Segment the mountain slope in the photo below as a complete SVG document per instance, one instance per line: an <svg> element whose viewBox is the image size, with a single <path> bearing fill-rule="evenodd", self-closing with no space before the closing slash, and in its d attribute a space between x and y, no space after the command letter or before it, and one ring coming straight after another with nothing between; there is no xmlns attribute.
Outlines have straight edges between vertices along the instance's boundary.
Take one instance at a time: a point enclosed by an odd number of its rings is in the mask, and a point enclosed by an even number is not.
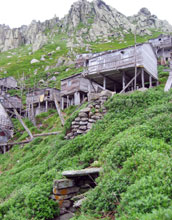
<svg viewBox="0 0 172 220"><path fill-rule="evenodd" d="M68 36L68 46L71 47L81 46L85 44L85 43L94 42L98 40L102 40L105 42L111 41L112 39L121 37L123 38L125 34L134 33L137 28L137 35L143 35L147 34L151 35L153 31L168 32L172 32L172 26L166 21L162 21L157 18L157 16L151 14L148 9L144 8L141 9L138 14L130 17L127 17L101 0L93 0L91 3L86 0L79 0L71 6L68 14L63 19L55 18L48 20L44 22L38 22L34 21L28 26L23 26L19 28L11 29L7 26L3 25L0 25L0 51L5 51L16 48L22 45L26 45L31 44L34 52L46 44L48 40L52 38L55 33L62 33Z"/></svg>

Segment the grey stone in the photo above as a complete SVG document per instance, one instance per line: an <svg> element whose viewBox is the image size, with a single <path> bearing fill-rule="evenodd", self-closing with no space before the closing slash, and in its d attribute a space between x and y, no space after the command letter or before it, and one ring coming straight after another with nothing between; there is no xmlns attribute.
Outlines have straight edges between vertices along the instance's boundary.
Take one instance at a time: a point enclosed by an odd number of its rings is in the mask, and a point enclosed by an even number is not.
<svg viewBox="0 0 172 220"><path fill-rule="evenodd" d="M74 121L78 122L82 119L79 117L78 117L74 119L76 120Z"/></svg>
<svg viewBox="0 0 172 220"><path fill-rule="evenodd" d="M67 208L71 207L72 203L70 200L64 200L62 204L61 203L60 208Z"/></svg>
<svg viewBox="0 0 172 220"><path fill-rule="evenodd" d="M77 134L83 134L86 133L82 130L78 129L77 132Z"/></svg>
<svg viewBox="0 0 172 220"><path fill-rule="evenodd" d="M89 108L85 108L80 111L82 113L86 113L90 112L91 109Z"/></svg>
<svg viewBox="0 0 172 220"><path fill-rule="evenodd" d="M87 128L90 129L92 128L93 124L92 123L88 123Z"/></svg>
<svg viewBox="0 0 172 220"><path fill-rule="evenodd" d="M88 118L81 118L81 121L86 122L84 121L88 121Z"/></svg>
<svg viewBox="0 0 172 220"><path fill-rule="evenodd" d="M78 124L83 125L87 125L88 122L86 121L80 121L80 123Z"/></svg>
<svg viewBox="0 0 172 220"><path fill-rule="evenodd" d="M83 112L80 112L79 115L79 117L86 118L84 117L88 117L87 113Z"/></svg>
<svg viewBox="0 0 172 220"><path fill-rule="evenodd" d="M88 169L78 170L65 171L61 174L64 176L68 178L70 178L82 176L86 176L94 174L99 174L102 170L102 168L86 168Z"/></svg>
<svg viewBox="0 0 172 220"><path fill-rule="evenodd" d="M87 199L85 198L83 198L75 202L73 206L74 208L78 208L81 207L82 203Z"/></svg>
<svg viewBox="0 0 172 220"><path fill-rule="evenodd" d="M36 59L32 59L30 63L32 64L37 63L41 62L40 61Z"/></svg>
<svg viewBox="0 0 172 220"><path fill-rule="evenodd" d="M61 215L59 218L59 220L68 220L74 217L74 214L72 213L66 213L68 214Z"/></svg>
<svg viewBox="0 0 172 220"><path fill-rule="evenodd" d="M53 190L54 195L65 195L72 194L73 195L75 193L79 192L79 189L81 188L77 187L72 187L64 189L59 190L57 187L54 187Z"/></svg>
<svg viewBox="0 0 172 220"><path fill-rule="evenodd" d="M54 187L56 187L58 189L62 189L72 187L76 186L75 185L75 184L73 180L66 179L62 179L60 180L55 180L54 183Z"/></svg>
<svg viewBox="0 0 172 220"><path fill-rule="evenodd" d="M85 130L83 131L87 130L87 126L80 126L79 130L80 129L81 130Z"/></svg>
<svg viewBox="0 0 172 220"><path fill-rule="evenodd" d="M93 119L89 119L90 124L91 123L95 123L97 121Z"/></svg>

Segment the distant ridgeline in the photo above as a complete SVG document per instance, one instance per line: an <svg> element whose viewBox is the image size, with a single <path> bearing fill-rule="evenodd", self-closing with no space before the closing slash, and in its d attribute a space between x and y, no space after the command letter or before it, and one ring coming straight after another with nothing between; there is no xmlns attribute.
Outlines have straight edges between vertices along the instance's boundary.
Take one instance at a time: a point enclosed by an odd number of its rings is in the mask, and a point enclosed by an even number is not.
<svg viewBox="0 0 172 220"><path fill-rule="evenodd" d="M37 21L33 21L29 26L24 25L19 28L12 29L8 26L4 25L0 25L0 51L5 51L16 48L22 45L27 45L31 44L33 52L39 49L49 41L52 42L52 38L57 34L61 34L62 33L68 35L67 40L67 45L69 48L77 46L85 46L85 42L94 42L98 40L105 42L109 42L114 39L122 39L126 34L133 33L137 32L137 35L151 35L153 32L158 31L168 33L172 32L172 26L166 21L159 20L156 16L151 14L149 10L143 7L136 15L128 17L119 12L115 9L109 6L101 0L93 0L93 2L89 2L86 0L82 0L74 3L71 7L68 14L64 18L60 19L55 17L53 19L47 20L44 22Z"/></svg>

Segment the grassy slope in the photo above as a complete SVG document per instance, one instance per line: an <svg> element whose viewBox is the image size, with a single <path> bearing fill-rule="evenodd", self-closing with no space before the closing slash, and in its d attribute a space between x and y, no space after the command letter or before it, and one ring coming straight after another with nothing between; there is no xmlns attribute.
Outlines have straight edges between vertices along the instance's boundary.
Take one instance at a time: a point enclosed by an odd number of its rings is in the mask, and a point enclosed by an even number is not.
<svg viewBox="0 0 172 220"><path fill-rule="evenodd" d="M172 93L163 93L163 84L157 88L151 89L144 93L136 92L129 95L115 95L107 104L109 111L105 118L97 123L91 131L86 135L77 137L75 140L67 141L63 139L64 135L35 139L33 143L28 144L23 147L15 146L11 151L4 155L0 155L0 219L11 220L46 219L50 219L58 213L58 208L56 203L49 199L52 189L53 179L61 177L61 171L71 169L85 168L91 165L94 161L98 161L103 166L105 171L99 178L97 187L88 194L88 201L84 204L80 214L75 219L85 220L98 219L102 218L107 219L116 215L116 218L122 220L127 219L152 220L171 219L172 215L170 209L171 205L171 184L172 180L171 171L171 163L170 159L171 155L172 135L171 131L172 127ZM48 129L62 129L59 125L59 120L55 113L49 118L43 114L42 118L47 118L48 122L44 121L38 132ZM163 67L160 67L160 75L162 84L166 80L167 74L162 72ZM41 123L41 115L37 120ZM22 63L17 68L23 68ZM71 113L69 109L67 116ZM53 124L55 118L57 122ZM5 60L3 65L6 65Z"/></svg>

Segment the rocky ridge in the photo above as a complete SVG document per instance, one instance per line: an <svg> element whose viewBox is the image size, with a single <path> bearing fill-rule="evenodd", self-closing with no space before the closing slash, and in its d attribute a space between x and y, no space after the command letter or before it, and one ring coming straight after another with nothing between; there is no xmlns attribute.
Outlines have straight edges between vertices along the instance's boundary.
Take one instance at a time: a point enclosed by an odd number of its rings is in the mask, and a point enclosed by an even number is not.
<svg viewBox="0 0 172 220"><path fill-rule="evenodd" d="M53 31L60 32L67 34L69 37L67 47L74 47L81 46L85 45L85 42L93 42L97 40L102 40L105 42L109 42L111 37L122 37L128 33L134 33L137 29L137 34L142 35L151 35L152 30L158 30L164 32L172 32L172 26L166 21L159 20L156 16L151 14L149 10L143 7L136 15L128 17L119 12L115 9L107 5L104 1L100 0L93 0L91 3L86 0L79 0L72 5L70 10L68 14L62 19L56 18L49 20L44 21L46 22L34 21L28 26L23 25L19 28L12 29L8 26L4 25L0 25L0 51L5 51L16 48L24 44L32 44L32 48L33 52L39 49L47 43L48 37L52 38L51 37ZM49 31L49 35L46 34L47 29Z"/></svg>

